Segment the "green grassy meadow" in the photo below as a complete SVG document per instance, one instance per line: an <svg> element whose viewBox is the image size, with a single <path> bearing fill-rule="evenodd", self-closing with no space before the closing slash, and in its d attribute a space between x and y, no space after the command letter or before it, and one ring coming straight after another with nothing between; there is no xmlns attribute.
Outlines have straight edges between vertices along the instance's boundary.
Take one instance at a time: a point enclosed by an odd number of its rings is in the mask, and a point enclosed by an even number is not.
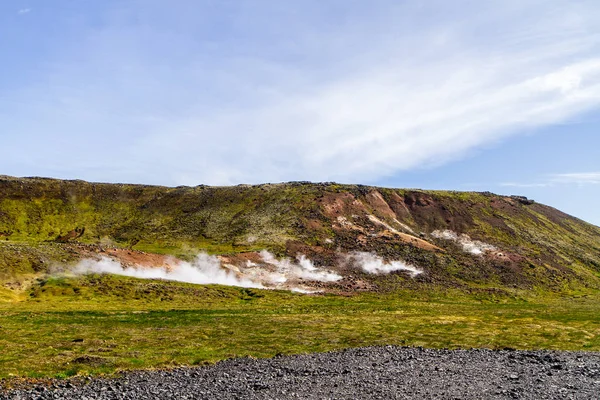
<svg viewBox="0 0 600 400"><path fill-rule="evenodd" d="M350 296L297 294L289 292L238 288L212 285L204 286L173 282L140 280L111 275L93 275L79 278L53 278L38 281L18 298L0 297L0 378L26 377L39 378L108 373L129 369L173 367L183 365L203 365L233 357L270 357L275 355L325 351L351 347L389 344L441 348L510 348L600 351L600 294L535 296L474 294L438 289L416 291L397 291L385 294L363 293Z"/></svg>

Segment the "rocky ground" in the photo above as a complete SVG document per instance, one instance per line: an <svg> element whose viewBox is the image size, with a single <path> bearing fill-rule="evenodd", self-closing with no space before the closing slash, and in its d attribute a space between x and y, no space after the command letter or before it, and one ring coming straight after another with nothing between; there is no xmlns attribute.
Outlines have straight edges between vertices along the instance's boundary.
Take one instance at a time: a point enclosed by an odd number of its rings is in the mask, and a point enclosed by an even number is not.
<svg viewBox="0 0 600 400"><path fill-rule="evenodd" d="M383 347L355 349L337 352L265 359L237 359L225 361L211 367L185 368L168 371L142 371L126 373L117 378L57 381L24 389L0 392L0 399L291 399L512 399L600 399L600 353L558 352L541 351L439 350L387 346Z"/></svg>

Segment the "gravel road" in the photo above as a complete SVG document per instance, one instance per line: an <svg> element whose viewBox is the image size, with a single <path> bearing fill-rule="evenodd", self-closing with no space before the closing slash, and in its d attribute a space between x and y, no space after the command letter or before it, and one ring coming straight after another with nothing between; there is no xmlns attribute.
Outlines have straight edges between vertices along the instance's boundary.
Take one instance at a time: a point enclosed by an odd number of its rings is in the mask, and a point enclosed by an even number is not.
<svg viewBox="0 0 600 400"><path fill-rule="evenodd" d="M560 399L600 399L600 353L558 352L543 351L439 350L387 346L355 349L336 352L264 359L232 359L209 367L183 368L170 371L140 371L127 373L116 379L92 379L84 382L72 381L57 381L49 385L2 393L0 399L291 399Z"/></svg>

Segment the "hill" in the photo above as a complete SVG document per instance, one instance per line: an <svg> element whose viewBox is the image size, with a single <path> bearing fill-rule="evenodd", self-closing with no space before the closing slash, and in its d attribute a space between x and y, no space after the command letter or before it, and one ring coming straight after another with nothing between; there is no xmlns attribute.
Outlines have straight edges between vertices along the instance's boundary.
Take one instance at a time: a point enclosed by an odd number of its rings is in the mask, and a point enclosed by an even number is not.
<svg viewBox="0 0 600 400"><path fill-rule="evenodd" d="M39 178L0 177L0 349L0 385L28 384L28 379L106 373L124 370L200 365L234 357L262 357L387 344L440 348L549 349L598 351L599 347L600 229L546 206L521 197L507 197L486 193L469 193L380 188L356 185L293 183L227 187L166 187L93 183Z"/></svg>
<svg viewBox="0 0 600 400"><path fill-rule="evenodd" d="M257 265L265 267L259 272L272 274L283 269L298 272L293 276L298 287L338 292L369 291L388 291L396 288L441 287L468 290L586 291L600 288L600 228L520 196L500 196L489 193L436 191L381 188L367 186L301 182L223 187L171 187L93 183L42 178L19 178L0 176L0 278L8 288L18 289L25 277L35 277L61 267L73 266L83 259L112 260L124 266L153 267L188 262L197 267L196 256L203 251L216 256L229 273L265 284L265 278L256 278Z"/></svg>

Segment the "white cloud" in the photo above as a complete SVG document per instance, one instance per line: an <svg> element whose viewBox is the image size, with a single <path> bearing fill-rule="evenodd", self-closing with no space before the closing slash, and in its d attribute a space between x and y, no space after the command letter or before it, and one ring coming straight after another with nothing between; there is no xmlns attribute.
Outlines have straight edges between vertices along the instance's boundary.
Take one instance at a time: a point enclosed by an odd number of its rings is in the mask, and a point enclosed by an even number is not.
<svg viewBox="0 0 600 400"><path fill-rule="evenodd" d="M552 177L552 181L557 183L572 184L600 184L600 172L588 172L586 173L571 173L557 174Z"/></svg>
<svg viewBox="0 0 600 400"><path fill-rule="evenodd" d="M19 94L30 107L22 118L25 132L42 131L76 139L43 147L48 160L34 160L35 165L53 164L65 153L79 154L55 168L81 171L91 165L120 175L115 179L176 184L223 184L294 180L370 182L403 170L432 167L462 157L465 153L537 127L565 121L600 105L600 56L597 51L600 11L594 1L510 1L496 2L380 2L365 8L359 1L337 9L334 2L302 2L293 7L273 6L271 2L241 3L234 7L221 6L218 17L223 21L218 35L209 29L213 10L191 1L176 13L155 4L131 12L143 22L130 26L120 14L105 29L90 32L72 54L64 55L42 88L33 87ZM91 146L79 134L83 131L93 138L103 137ZM193 21L191 16L203 15L203 21Z"/></svg>
<svg viewBox="0 0 600 400"><path fill-rule="evenodd" d="M507 187L528 188L540 188L552 186L553 185L549 182L527 183L509 182L505 182L500 184L500 186Z"/></svg>
<svg viewBox="0 0 600 400"><path fill-rule="evenodd" d="M521 187L525 188L538 187L553 187L559 185L571 185L576 184L581 186L584 185L593 185L600 184L600 172L584 172L580 173L563 173L550 175L538 182L528 183L523 183L509 182L501 184L501 186L512 187Z"/></svg>
<svg viewBox="0 0 600 400"><path fill-rule="evenodd" d="M23 15L21 14L26 14L32 11L32 10L33 9L29 8L18 9L18 14Z"/></svg>

